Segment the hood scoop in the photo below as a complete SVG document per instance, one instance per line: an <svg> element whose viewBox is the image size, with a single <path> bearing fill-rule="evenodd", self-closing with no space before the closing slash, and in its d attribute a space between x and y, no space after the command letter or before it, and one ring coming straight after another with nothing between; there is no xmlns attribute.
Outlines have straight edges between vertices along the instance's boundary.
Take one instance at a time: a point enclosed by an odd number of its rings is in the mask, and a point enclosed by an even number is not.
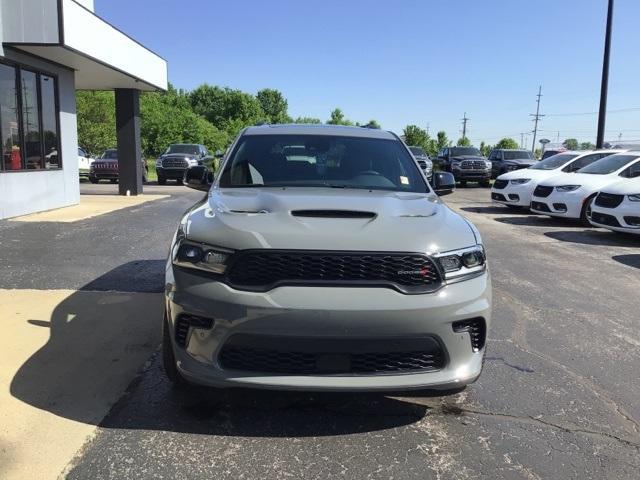
<svg viewBox="0 0 640 480"><path fill-rule="evenodd" d="M364 211L346 210L331 210L323 209L321 210L295 210L291 211L291 215L298 217L328 218L367 218L367 219L376 217L376 213Z"/></svg>

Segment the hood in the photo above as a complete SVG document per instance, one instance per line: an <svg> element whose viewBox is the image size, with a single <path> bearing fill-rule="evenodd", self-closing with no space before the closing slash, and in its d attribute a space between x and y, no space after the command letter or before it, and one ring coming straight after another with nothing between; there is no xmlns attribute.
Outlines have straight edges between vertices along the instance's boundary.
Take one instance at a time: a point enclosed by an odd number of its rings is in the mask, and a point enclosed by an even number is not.
<svg viewBox="0 0 640 480"><path fill-rule="evenodd" d="M497 179L505 180L509 180L523 178L528 178L536 180L541 180L547 178L553 177L558 175L558 170L544 170L532 169L528 168L524 169L515 170L505 173L497 177Z"/></svg>
<svg viewBox="0 0 640 480"><path fill-rule="evenodd" d="M620 179L615 172L614 173L603 175L576 173L562 173L547 179L543 182L540 183L547 186L572 185L581 185L587 189L595 189L597 190L604 186L614 182Z"/></svg>
<svg viewBox="0 0 640 480"><path fill-rule="evenodd" d="M181 159L190 158L196 158L198 154L180 153L171 153L169 154L164 154L160 157L163 158L176 158Z"/></svg>
<svg viewBox="0 0 640 480"><path fill-rule="evenodd" d="M458 156L452 156L451 159L454 160L481 160L485 161L487 159L486 158L480 155L460 155Z"/></svg>
<svg viewBox="0 0 640 480"><path fill-rule="evenodd" d="M504 160L505 165L506 164L510 164L525 165L530 166L536 163L536 160L529 159L525 158L518 158L516 159Z"/></svg>
<svg viewBox="0 0 640 480"><path fill-rule="evenodd" d="M607 186L603 191L607 193L622 195L629 195L640 194L640 176L639 178L627 179L620 180L613 183Z"/></svg>
<svg viewBox="0 0 640 480"><path fill-rule="evenodd" d="M452 250L476 245L476 237L469 223L461 216L451 210L434 194L337 189L308 187L304 188L253 188L213 189L207 202L187 214L183 221L188 238L218 246L236 249L264 248L333 250L431 252Z"/></svg>

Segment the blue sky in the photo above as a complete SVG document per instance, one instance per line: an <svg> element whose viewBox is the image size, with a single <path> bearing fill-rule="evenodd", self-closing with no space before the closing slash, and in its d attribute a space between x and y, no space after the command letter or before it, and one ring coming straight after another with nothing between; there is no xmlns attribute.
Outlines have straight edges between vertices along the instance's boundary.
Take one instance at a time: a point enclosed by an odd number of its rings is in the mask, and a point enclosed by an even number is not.
<svg viewBox="0 0 640 480"><path fill-rule="evenodd" d="M96 0L96 13L169 60L169 80L178 88L191 89L204 82L254 92L265 87L277 88L287 97L291 116L307 115L326 120L331 110L339 106L350 120L365 122L374 117L384 128L400 132L407 123L428 127L432 133L444 129L452 140L459 138L464 111L470 119L467 134L476 145L482 140L492 143L507 135L520 141L520 132L529 132L533 127L529 114L534 112L538 84L544 88L540 112L548 115L541 124L542 135L555 142L557 135L595 141L597 115L565 115L598 111L606 4L606 0L399 0L395 1L359 0L247 0L243 1L195 0ZM640 2L636 0L616 0L610 78L609 111L639 107L634 111L609 113L606 139L640 140L640 29Z"/></svg>

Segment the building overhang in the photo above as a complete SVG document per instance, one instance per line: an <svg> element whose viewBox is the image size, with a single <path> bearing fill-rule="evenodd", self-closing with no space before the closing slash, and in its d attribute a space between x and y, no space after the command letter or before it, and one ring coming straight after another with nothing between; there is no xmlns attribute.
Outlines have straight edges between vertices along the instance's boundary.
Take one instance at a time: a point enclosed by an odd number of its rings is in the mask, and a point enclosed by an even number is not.
<svg viewBox="0 0 640 480"><path fill-rule="evenodd" d="M118 88L127 88L148 91L167 89L167 62L161 57L102 19L89 9L73 0L31 0L27 2L2 1L2 40L3 44L75 70L76 89L107 90Z"/></svg>

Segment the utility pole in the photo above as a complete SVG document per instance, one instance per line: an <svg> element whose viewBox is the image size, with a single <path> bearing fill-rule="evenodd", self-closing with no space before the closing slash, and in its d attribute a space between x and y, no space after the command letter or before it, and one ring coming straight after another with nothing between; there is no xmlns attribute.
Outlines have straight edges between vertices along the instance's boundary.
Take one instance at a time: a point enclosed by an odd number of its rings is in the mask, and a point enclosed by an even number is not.
<svg viewBox="0 0 640 480"><path fill-rule="evenodd" d="M539 86L539 91L537 95L537 103L536 114L529 114L534 117L534 128L533 132L532 151L532 155L535 155L535 145L537 133L539 119L544 116L539 113L540 107L540 100L542 95L541 92L541 86Z"/></svg>
<svg viewBox="0 0 640 480"><path fill-rule="evenodd" d="M464 139L466 139L466 129L469 118L466 117L466 112L465 112L462 120L463 124L462 137Z"/></svg>
<svg viewBox="0 0 640 480"><path fill-rule="evenodd" d="M521 137L520 148L523 148L524 144L524 133L522 132L520 133Z"/></svg>
<svg viewBox="0 0 640 480"><path fill-rule="evenodd" d="M623 135L621 131L618 136L618 142L620 142L622 138L622 134Z"/></svg>
<svg viewBox="0 0 640 480"><path fill-rule="evenodd" d="M560 131L557 131L557 142L561 141L560 140Z"/></svg>
<svg viewBox="0 0 640 480"><path fill-rule="evenodd" d="M609 71L610 50L613 10L614 0L608 0L608 8L606 24L605 41L603 61L601 89L597 136L596 148L600 149L603 148L605 128L606 113Z"/></svg>
<svg viewBox="0 0 640 480"><path fill-rule="evenodd" d="M426 126L426 132L428 136L429 134L430 123L428 122Z"/></svg>

